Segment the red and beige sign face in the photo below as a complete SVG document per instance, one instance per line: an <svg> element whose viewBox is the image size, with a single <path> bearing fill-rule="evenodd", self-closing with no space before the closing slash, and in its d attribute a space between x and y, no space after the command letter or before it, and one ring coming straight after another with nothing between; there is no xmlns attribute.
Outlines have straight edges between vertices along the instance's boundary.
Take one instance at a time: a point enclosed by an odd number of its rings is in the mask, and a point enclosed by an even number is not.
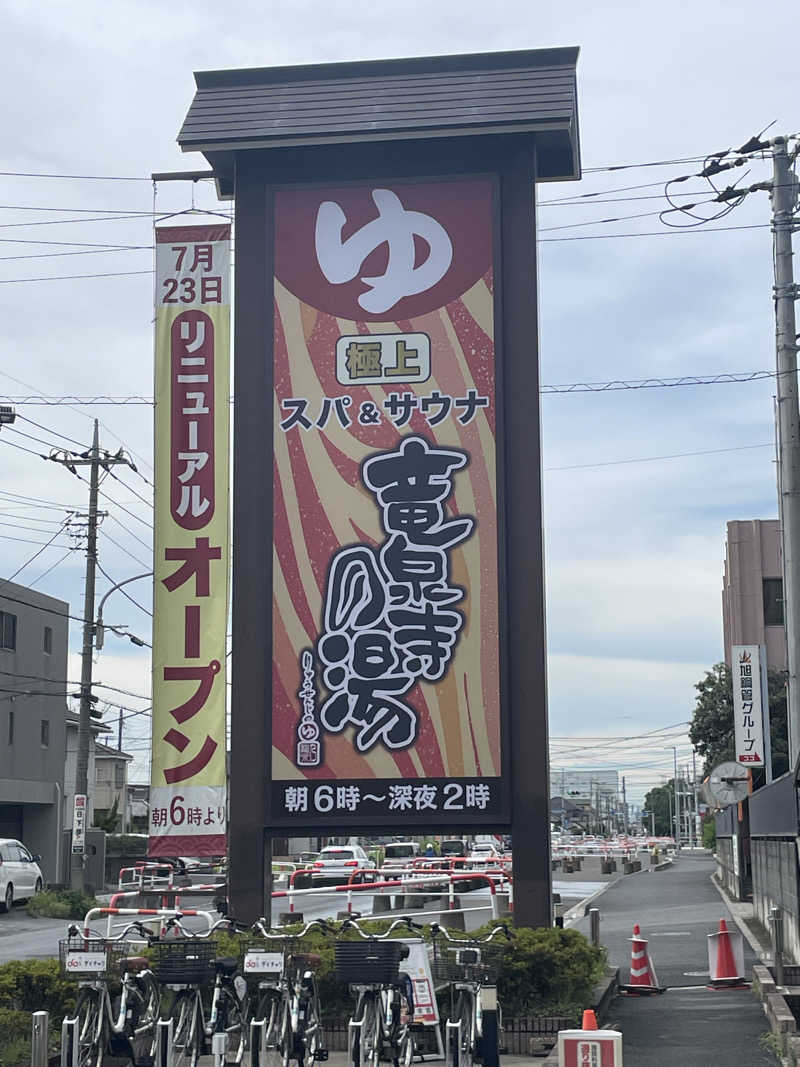
<svg viewBox="0 0 800 1067"><path fill-rule="evenodd" d="M272 817L280 825L326 822L492 821L508 809L501 778L498 570L493 182L488 179L287 189L275 192Z"/></svg>
<svg viewBox="0 0 800 1067"><path fill-rule="evenodd" d="M224 854L226 847L226 632L228 605L229 533L228 513L229 425L230 226L165 227L156 230L155 507L154 534L153 725L148 855L153 856L184 854L198 856Z"/></svg>

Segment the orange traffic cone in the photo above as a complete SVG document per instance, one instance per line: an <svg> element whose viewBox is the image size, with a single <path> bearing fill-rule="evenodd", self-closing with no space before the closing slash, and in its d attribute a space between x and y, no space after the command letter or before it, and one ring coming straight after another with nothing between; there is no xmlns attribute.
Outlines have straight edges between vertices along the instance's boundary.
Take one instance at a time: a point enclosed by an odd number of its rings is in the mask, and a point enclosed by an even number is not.
<svg viewBox="0 0 800 1067"><path fill-rule="evenodd" d="M740 967L737 963L735 956L743 957L741 951L735 954L732 942L732 934L728 930L726 921L723 917L719 923L719 931L709 936L709 968L711 988L745 988L744 975L740 973ZM714 950L713 943L717 942Z"/></svg>
<svg viewBox="0 0 800 1067"><path fill-rule="evenodd" d="M630 985L619 987L622 991L630 994L643 995L664 992L659 986L653 962L648 953L648 943L646 939L642 938L639 924L635 924L633 928L631 961L630 970Z"/></svg>
<svg viewBox="0 0 800 1067"><path fill-rule="evenodd" d="M585 1009L583 1012L582 1024L581 1029L584 1031L594 1031L598 1030L598 1026L595 1011L590 1009Z"/></svg>

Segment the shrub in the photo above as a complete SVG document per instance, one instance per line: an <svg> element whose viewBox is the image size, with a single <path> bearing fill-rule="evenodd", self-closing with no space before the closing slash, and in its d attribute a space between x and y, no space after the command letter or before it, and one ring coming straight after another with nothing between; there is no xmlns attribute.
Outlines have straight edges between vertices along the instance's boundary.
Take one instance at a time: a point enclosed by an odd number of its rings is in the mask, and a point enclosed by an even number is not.
<svg viewBox="0 0 800 1067"><path fill-rule="evenodd" d="M66 1012L73 1007L76 993L76 984L60 975L58 960L54 959L11 961L0 966L0 1067L30 1067L31 1012L45 1010L50 1013L51 1051L55 1051L59 1040L61 1022Z"/></svg>
<svg viewBox="0 0 800 1067"><path fill-rule="evenodd" d="M43 892L29 899L27 906L28 914L34 917L44 917L64 919L82 919L90 909L98 906L97 900L91 895L80 891L63 889Z"/></svg>
<svg viewBox="0 0 800 1067"><path fill-rule="evenodd" d="M716 850L716 825L713 817L709 817L704 820L702 824L702 846L712 851Z"/></svg>

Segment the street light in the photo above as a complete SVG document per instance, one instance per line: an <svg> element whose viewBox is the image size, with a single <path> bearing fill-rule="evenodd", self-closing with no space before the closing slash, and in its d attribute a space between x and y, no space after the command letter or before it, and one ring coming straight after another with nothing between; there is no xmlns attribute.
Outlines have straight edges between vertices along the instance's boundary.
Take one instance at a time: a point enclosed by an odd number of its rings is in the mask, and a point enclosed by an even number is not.
<svg viewBox="0 0 800 1067"><path fill-rule="evenodd" d="M127 579L112 586L101 599L98 609L97 619L95 625L95 646L98 651L103 648L106 624L104 624L102 615L105 602L113 592L132 582L152 576L154 572L150 571ZM145 646L150 647L146 642L128 633L121 627L109 626L107 627L119 636L126 636L136 645L141 647Z"/></svg>

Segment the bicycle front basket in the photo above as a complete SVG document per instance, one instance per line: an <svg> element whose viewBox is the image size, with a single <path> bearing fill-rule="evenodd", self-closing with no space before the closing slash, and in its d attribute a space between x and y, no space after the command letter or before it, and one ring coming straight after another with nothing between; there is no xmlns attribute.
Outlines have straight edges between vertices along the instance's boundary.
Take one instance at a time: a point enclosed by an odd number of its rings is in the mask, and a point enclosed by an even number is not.
<svg viewBox="0 0 800 1067"><path fill-rule="evenodd" d="M461 981L492 982L496 980L502 965L504 946L498 943L468 943L461 944L441 941L437 939L434 943L434 954L431 963L432 975L435 980L448 982Z"/></svg>
<svg viewBox="0 0 800 1067"><path fill-rule="evenodd" d="M157 980L163 984L188 985L198 985L210 980L213 976L213 963L216 947L213 941L191 938L184 938L157 942L152 947L153 951L152 970Z"/></svg>
<svg viewBox="0 0 800 1067"><path fill-rule="evenodd" d="M348 984L377 985L396 983L399 979L399 964L404 955L403 950L408 947L399 941L337 941L335 945L335 966L337 979Z"/></svg>
<svg viewBox="0 0 800 1067"><path fill-rule="evenodd" d="M59 957L61 973L68 977L90 978L106 978L112 974L118 960L128 954L129 946L125 943L98 938L84 938L77 936L59 941Z"/></svg>

